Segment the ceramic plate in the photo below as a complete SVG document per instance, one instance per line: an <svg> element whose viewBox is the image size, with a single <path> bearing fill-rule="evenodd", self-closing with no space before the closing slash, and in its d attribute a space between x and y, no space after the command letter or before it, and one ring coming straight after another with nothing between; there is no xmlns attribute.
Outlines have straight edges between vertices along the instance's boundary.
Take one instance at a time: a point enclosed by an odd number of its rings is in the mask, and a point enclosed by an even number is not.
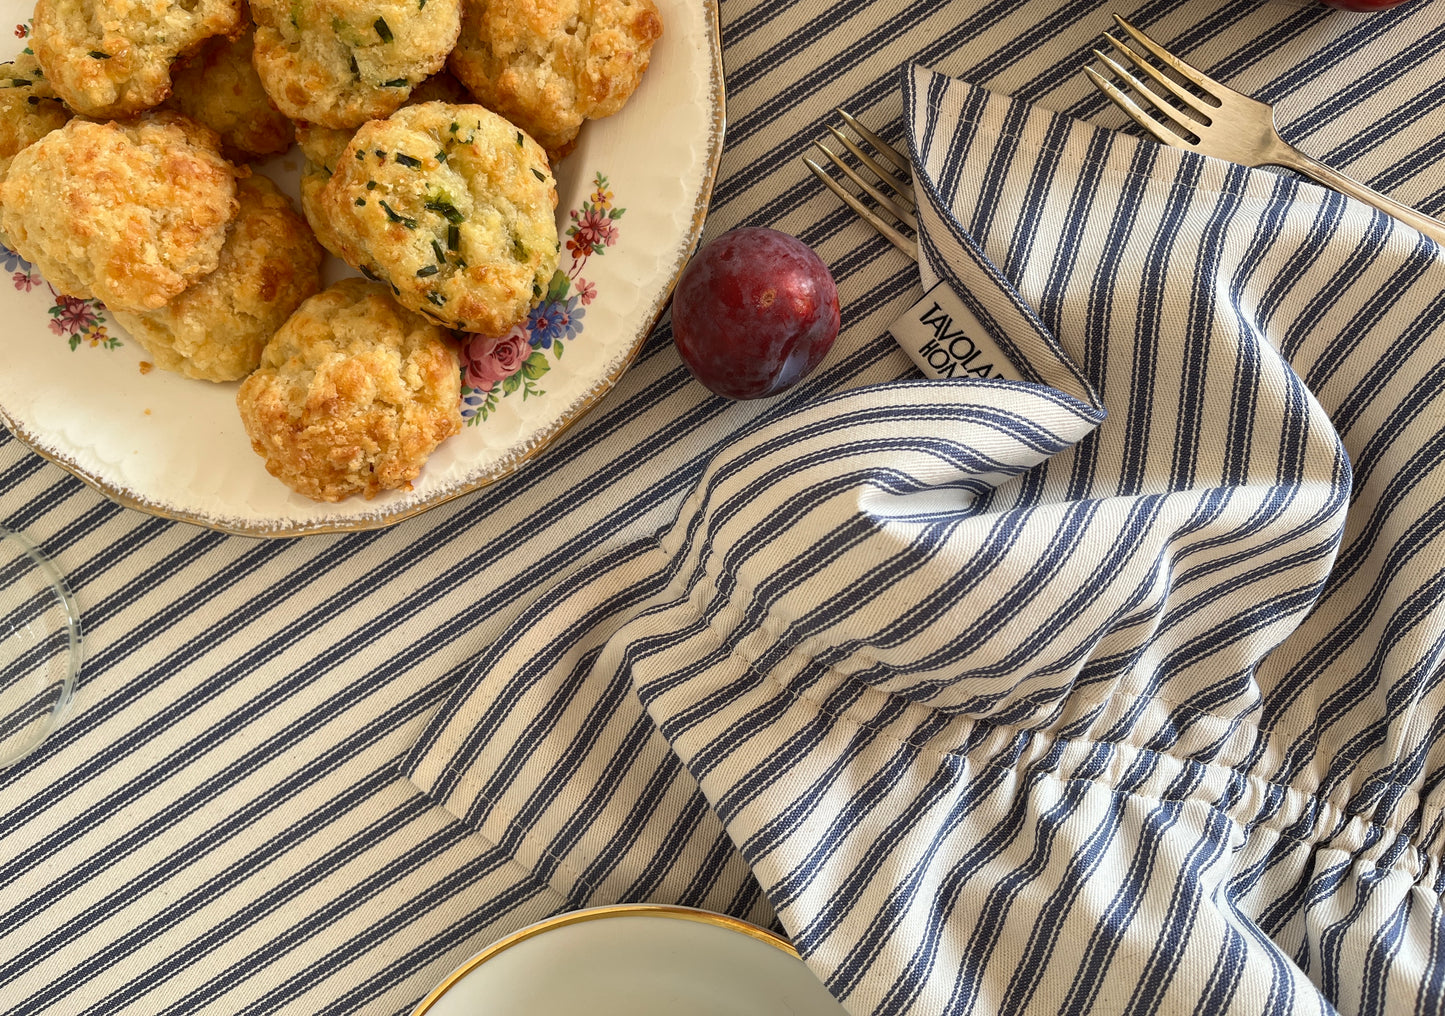
<svg viewBox="0 0 1445 1016"><path fill-rule="evenodd" d="M636 905L605 907L562 915L518 932L494 944L457 969L413 1011L413 1016L536 1016L541 1013L584 1013L594 1016L847 1016L783 938L724 915L678 907Z"/></svg>
<svg viewBox="0 0 1445 1016"><path fill-rule="evenodd" d="M601 399L626 368L662 311L682 267L698 242L722 146L724 99L716 0L657 0L665 28L643 82L620 114L585 125L577 149L557 166L559 235L563 241L559 270L545 299L508 342L476 339L464 349L463 432L438 448L412 489L329 505L303 498L270 476L250 446L234 405L237 384L213 384L141 367L147 356L98 303L59 296L30 264L0 248L0 316L7 323L5 369L0 372L0 417L23 442L121 503L152 513L235 533L270 536L375 528L406 518L518 470ZM30 0L0 0L15 52L26 45ZM294 151L259 168L294 196L302 158ZM327 281L350 271L333 262Z"/></svg>

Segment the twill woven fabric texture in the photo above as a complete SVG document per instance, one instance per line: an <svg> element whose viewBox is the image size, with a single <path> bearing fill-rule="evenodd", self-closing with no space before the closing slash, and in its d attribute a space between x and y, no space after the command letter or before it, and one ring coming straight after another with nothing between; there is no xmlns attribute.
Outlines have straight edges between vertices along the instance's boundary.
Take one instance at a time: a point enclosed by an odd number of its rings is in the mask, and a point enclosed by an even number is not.
<svg viewBox="0 0 1445 1016"><path fill-rule="evenodd" d="M1055 389L1007 382L940 382L857 391L807 407L722 451L667 531L591 567L519 621L433 723L410 764L418 783L489 837L530 839L565 865L573 808L538 809L552 760L516 761L539 723L577 745L565 783L602 789L626 762L620 733L637 715L584 708L605 690L629 684L688 773L654 768L640 795L661 802L650 820L678 826L701 795L727 829L792 938L832 991L856 1013L1440 1011L1440 752L1445 563L1445 256L1407 228L1322 190L1100 130L920 68L902 80L924 205L925 286L942 277L981 308L1013 306L1010 278L1101 397L1108 417ZM1025 327L1002 339L1040 376L1041 334Z"/></svg>
<svg viewBox="0 0 1445 1016"><path fill-rule="evenodd" d="M1362 17L1300 0L919 0L723 0L729 131L707 231L768 224L813 245L839 282L844 330L821 370L777 400L729 404L692 382L673 349L667 317L606 401L518 475L383 531L263 542L126 511L0 431L0 523L29 533L66 573L82 609L87 660L70 716L36 754L0 773L0 1013L12 1016L404 1015L457 964L510 931L577 906L647 901L705 907L783 930L851 1013L1442 1013L1441 688L1445 647L1445 259L1404 228L1315 186L1176 153L1135 137L1079 71L1116 10L1218 78L1275 104L1291 142L1435 217L1445 215L1445 0ZM926 236L921 267L903 258L821 188L797 160L840 104L915 156ZM937 280L964 291L1036 382L925 383L885 330Z"/></svg>

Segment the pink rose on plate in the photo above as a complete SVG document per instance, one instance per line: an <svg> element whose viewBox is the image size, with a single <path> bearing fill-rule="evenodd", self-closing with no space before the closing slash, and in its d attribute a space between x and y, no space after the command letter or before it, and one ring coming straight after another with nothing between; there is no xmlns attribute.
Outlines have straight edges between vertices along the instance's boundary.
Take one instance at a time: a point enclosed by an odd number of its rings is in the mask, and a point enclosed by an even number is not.
<svg viewBox="0 0 1445 1016"><path fill-rule="evenodd" d="M490 392L495 384L516 373L530 356L532 351L527 331L519 325L500 338L473 334L461 350L465 385L482 392Z"/></svg>

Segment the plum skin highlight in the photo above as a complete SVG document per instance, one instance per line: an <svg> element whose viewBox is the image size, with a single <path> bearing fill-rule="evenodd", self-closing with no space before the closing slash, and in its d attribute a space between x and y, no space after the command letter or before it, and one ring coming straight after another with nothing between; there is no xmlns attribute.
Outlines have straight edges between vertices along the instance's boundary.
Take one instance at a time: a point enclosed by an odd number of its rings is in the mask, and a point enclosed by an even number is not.
<svg viewBox="0 0 1445 1016"><path fill-rule="evenodd" d="M772 396L794 385L820 364L836 338L841 323L837 289L827 267L809 247L788 234L764 227L744 227L724 233L701 249L683 272L673 298L672 320L675 345L693 375L713 392L736 400Z"/></svg>

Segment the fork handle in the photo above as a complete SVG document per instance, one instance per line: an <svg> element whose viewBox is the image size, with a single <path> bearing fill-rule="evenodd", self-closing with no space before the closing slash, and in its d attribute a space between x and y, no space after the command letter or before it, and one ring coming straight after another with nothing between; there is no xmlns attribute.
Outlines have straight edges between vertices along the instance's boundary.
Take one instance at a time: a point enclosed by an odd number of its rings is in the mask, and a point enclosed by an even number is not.
<svg viewBox="0 0 1445 1016"><path fill-rule="evenodd" d="M1413 228L1445 249L1445 223L1400 203L1341 173L1284 143L1280 148L1277 163L1297 170L1317 181L1351 197L1369 204Z"/></svg>

